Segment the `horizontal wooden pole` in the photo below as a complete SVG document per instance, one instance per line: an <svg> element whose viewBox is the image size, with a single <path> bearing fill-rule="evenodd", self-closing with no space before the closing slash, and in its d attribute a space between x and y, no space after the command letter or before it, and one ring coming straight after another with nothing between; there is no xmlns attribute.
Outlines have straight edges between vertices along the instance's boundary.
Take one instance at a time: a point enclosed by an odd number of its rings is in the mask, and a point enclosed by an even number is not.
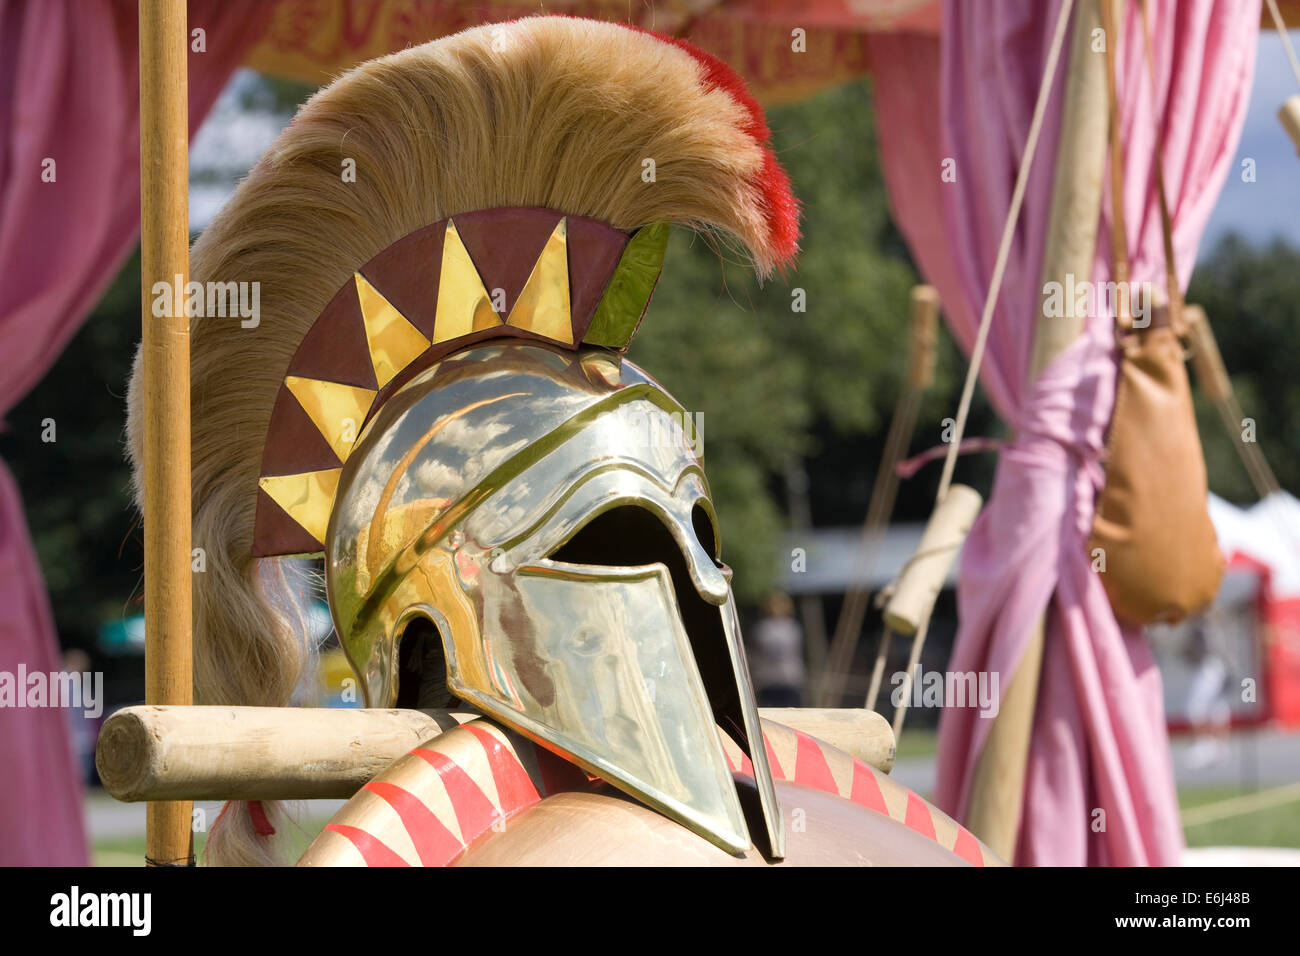
<svg viewBox="0 0 1300 956"><path fill-rule="evenodd" d="M347 798L402 755L438 734L478 715L437 711L213 706L167 707L145 705L121 709L104 723L97 746L96 765L105 789L118 800L249 800Z"/></svg>
<svg viewBox="0 0 1300 956"><path fill-rule="evenodd" d="M1300 94L1295 94L1287 99L1279 111L1278 118L1300 154Z"/></svg>
<svg viewBox="0 0 1300 956"><path fill-rule="evenodd" d="M465 711L200 706L168 707L146 705L122 709L106 721L99 738L95 762L106 791L121 801L346 799L411 749L480 714ZM862 709L779 709L760 709L762 718L808 733L887 773L894 759L894 737L882 716Z"/></svg>
<svg viewBox="0 0 1300 956"><path fill-rule="evenodd" d="M888 721L881 714L862 708L759 708L761 718L802 732L823 741L884 773L891 772L895 759L895 738Z"/></svg>
<svg viewBox="0 0 1300 956"><path fill-rule="evenodd" d="M936 599L944 586L949 572L983 504L981 495L969 486L954 484L933 512L914 555L900 573L893 587L893 592L883 612L885 624L896 633L908 636L916 634L932 612Z"/></svg>

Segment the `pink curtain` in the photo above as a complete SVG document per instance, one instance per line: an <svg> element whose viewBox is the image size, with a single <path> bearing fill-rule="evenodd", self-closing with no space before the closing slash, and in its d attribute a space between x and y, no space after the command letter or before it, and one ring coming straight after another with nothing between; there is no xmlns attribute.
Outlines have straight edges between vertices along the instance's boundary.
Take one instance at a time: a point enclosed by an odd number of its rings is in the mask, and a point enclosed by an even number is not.
<svg viewBox="0 0 1300 956"><path fill-rule="evenodd" d="M134 247L139 231L139 150L137 6L129 0L0 0L0 258L0 356L0 417L13 407L47 371ZM74 766L65 713L56 709L5 709L0 712L0 865L50 864L76 865L88 862L78 775ZM44 585L25 525L20 496L9 470L0 462L0 673L59 671L57 640ZM189 6L189 27L204 29L205 52L189 53L190 130L193 134L249 47L265 27L274 6L250 0L193 0ZM104 422L104 428L119 429L121 422Z"/></svg>
<svg viewBox="0 0 1300 956"><path fill-rule="evenodd" d="M1157 670L1142 632L1119 627L1084 548L1102 475L1099 463L1113 401L1116 369L1109 316L1093 316L1080 339L1031 384L1026 378L1039 301L1042 263L1059 129L1064 65L1057 78L981 372L983 387L1016 436L1001 456L992 492L963 552L958 593L959 627L950 670L996 673L1004 692L1037 621L1047 613L1044 659L1025 787L1016 863L1056 865L1177 865L1182 839ZM939 289L950 329L968 354L973 341L1060 3L1031 0L947 0L941 36L877 35L871 43L883 160L894 213L927 279ZM1185 287L1206 221L1231 165L1248 104L1260 10L1258 0L1226 5L1207 0L1150 0L1158 92L1154 101L1146 78L1138 4L1127 4L1118 51L1126 176L1124 201L1134 281L1161 283L1164 259L1152 170L1154 124L1161 124L1179 275ZM941 717L936 803L960 819L965 816L973 774L992 722L971 709L952 708ZM1108 196L1104 208L1092 280L1105 282L1110 272ZM943 160L952 160L955 182L940 181Z"/></svg>

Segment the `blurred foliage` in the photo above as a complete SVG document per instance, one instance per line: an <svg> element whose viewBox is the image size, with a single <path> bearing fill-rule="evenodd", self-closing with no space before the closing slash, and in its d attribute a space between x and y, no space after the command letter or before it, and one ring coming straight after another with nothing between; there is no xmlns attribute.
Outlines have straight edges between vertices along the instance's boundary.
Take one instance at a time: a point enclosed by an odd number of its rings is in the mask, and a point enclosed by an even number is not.
<svg viewBox="0 0 1300 956"><path fill-rule="evenodd" d="M650 314L630 352L692 411L700 414L710 477L719 508L726 560L735 567L738 597L748 604L775 582L787 504L786 467L806 458L814 525L860 522L905 364L907 295L916 275L888 214L868 87L856 83L770 114L776 145L804 204L803 250L794 270L761 286L736 256L706 238L676 231ZM2 452L17 474L64 643L87 647L103 620L138 611L141 560L137 520L129 499L129 472L121 454L124 386L139 328L138 258L132 258L45 380L12 412ZM937 385L927 399L918 431L918 448L937 443L941 417L952 413L954 385L964 366L943 336ZM269 83L240 88L242 108L287 113L308 94L305 88ZM897 514L919 520L928 513L938 469L932 467L904 486ZM56 420L58 442L40 442L41 421ZM970 434L982 434L988 416L977 406ZM792 311L794 289L805 290L806 312Z"/></svg>
<svg viewBox="0 0 1300 956"><path fill-rule="evenodd" d="M868 86L856 83L769 113L776 149L804 206L802 249L794 269L761 285L732 250L678 229L670 243L660 285L629 356L656 376L692 413L701 415L707 467L722 529L724 559L736 569L735 585L740 601L752 601L777 582L780 538L787 524L786 466L807 458L813 525L853 524L862 521L884 437L906 371L908 294L917 276L889 214ZM918 423L916 445L924 448L939 442L940 420L951 413L964 367L947 337L942 335L939 368ZM906 483L896 514L923 520L933 500L937 467ZM977 406L968 434L985 434L991 425L986 405ZM807 311L793 311L799 289Z"/></svg>
<svg viewBox="0 0 1300 956"><path fill-rule="evenodd" d="M1300 332L1300 251L1280 239L1259 247L1236 235L1228 235L1196 265L1187 299L1205 308L1244 415L1255 420L1258 444L1283 489L1300 494L1300 386L1300 375L1295 374L1296 340ZM1195 390L1197 417L1208 466L1209 485L1213 492L1237 504L1252 504L1258 498L1234 446L1239 436L1229 434L1216 410L1199 388Z"/></svg>
<svg viewBox="0 0 1300 956"><path fill-rule="evenodd" d="M317 90L313 86L284 78L255 74L248 82L240 84L238 91L238 104L242 110L253 112L267 112L292 115Z"/></svg>

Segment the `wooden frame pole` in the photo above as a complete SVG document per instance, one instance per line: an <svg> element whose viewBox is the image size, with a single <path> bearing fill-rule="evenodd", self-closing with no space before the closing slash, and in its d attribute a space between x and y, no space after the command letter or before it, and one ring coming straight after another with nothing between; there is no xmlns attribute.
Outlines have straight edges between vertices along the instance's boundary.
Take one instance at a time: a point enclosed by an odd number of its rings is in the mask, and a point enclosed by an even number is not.
<svg viewBox="0 0 1300 956"><path fill-rule="evenodd" d="M139 7L141 188L142 356L144 380L144 523L146 654L146 701L151 704L190 704L192 700L192 624L190 449L189 420L190 396L189 336L184 290L188 275L188 194L187 14L185 0L141 0ZM184 801L147 804L147 862L153 865L188 865L192 863L191 803ZM154 317L152 310L157 282L167 283L171 307L163 318Z"/></svg>
<svg viewBox="0 0 1300 956"><path fill-rule="evenodd" d="M1043 271L1044 282L1064 282L1072 274L1077 282L1091 281L1101 203L1108 125L1105 56L1092 50L1093 31L1102 26L1101 4L1111 0L1084 0L1075 7L1053 193ZM1034 627L1017 671L1007 683L998 712L981 753L972 784L966 823L970 831L1006 860L1014 863L1031 731L1035 715L1046 622L1044 618ZM1084 317L1050 317L1040 307L1031 358L1030 382L1083 331Z"/></svg>
<svg viewBox="0 0 1300 956"><path fill-rule="evenodd" d="M871 592L865 581L875 563L881 540L893 512L899 481L895 468L904 455L913 435L923 392L932 386L935 368L940 301L937 290L928 285L918 284L910 291L910 333L907 374L896 404L868 503L868 508L860 534L852 579L846 592L827 657L814 682L814 705L821 707L835 707L840 703L858 646ZM886 631L880 642L871 687L878 689L889 650L889 635ZM875 693L869 691L867 708L874 709Z"/></svg>
<svg viewBox="0 0 1300 956"><path fill-rule="evenodd" d="M185 798L207 800L288 800L349 798L396 760L458 726L482 717L474 711L221 706L159 707L145 705L120 709L105 722L97 747L96 764L107 792L121 801ZM762 721L796 730L830 745L886 774L895 760L895 738L883 716L861 709L759 708Z"/></svg>
<svg viewBox="0 0 1300 956"><path fill-rule="evenodd" d="M1195 370L1198 384L1217 409L1227 432L1260 499L1280 490L1280 486L1258 443L1245 441L1242 436L1244 414L1237 401L1208 318L1203 308L1198 305L1187 305L1183 311L1187 320L1192 365Z"/></svg>

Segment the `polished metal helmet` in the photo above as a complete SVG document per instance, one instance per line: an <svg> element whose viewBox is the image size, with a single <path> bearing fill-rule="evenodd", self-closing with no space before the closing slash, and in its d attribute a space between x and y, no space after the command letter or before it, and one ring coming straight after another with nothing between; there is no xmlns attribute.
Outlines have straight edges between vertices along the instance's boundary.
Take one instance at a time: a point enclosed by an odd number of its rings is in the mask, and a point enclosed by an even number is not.
<svg viewBox="0 0 1300 956"><path fill-rule="evenodd" d="M599 277L604 295L576 320L581 274L565 249L575 226L603 236L589 222L533 209L544 243L506 318L496 311L459 235L478 221L468 216L437 225L442 242L438 289L429 316L408 316L388 298L412 272L409 257L389 254L395 273L369 263L337 296L325 321L355 320L368 343L374 385L298 374L334 354L308 340L290 367L268 450L288 448L304 416L335 457L328 467L303 470L302 461L263 463L262 553L284 553L275 535L307 534L302 550L323 544L328 598L340 641L358 675L368 707L445 706L454 698L488 714L737 854L754 845L772 857L784 856L784 837L707 481L693 420L665 390L603 340L631 333L653 286L638 271L662 258L663 232L616 233L622 256L607 256L613 274ZM753 781L732 779L718 731L739 743L754 767ZM506 209L481 222L501 233ZM612 294L618 307L601 312Z"/></svg>
<svg viewBox="0 0 1300 956"><path fill-rule="evenodd" d="M736 853L750 846L741 805L718 738L717 725L743 739L761 740L726 568L720 563L714 509L685 411L643 371L609 350L592 347L568 353L539 344L500 341L454 353L417 376L391 398L368 425L342 471L327 536L326 582L336 627L372 707L398 702L400 641L413 619L431 622L440 634L450 692L684 822Z"/></svg>

